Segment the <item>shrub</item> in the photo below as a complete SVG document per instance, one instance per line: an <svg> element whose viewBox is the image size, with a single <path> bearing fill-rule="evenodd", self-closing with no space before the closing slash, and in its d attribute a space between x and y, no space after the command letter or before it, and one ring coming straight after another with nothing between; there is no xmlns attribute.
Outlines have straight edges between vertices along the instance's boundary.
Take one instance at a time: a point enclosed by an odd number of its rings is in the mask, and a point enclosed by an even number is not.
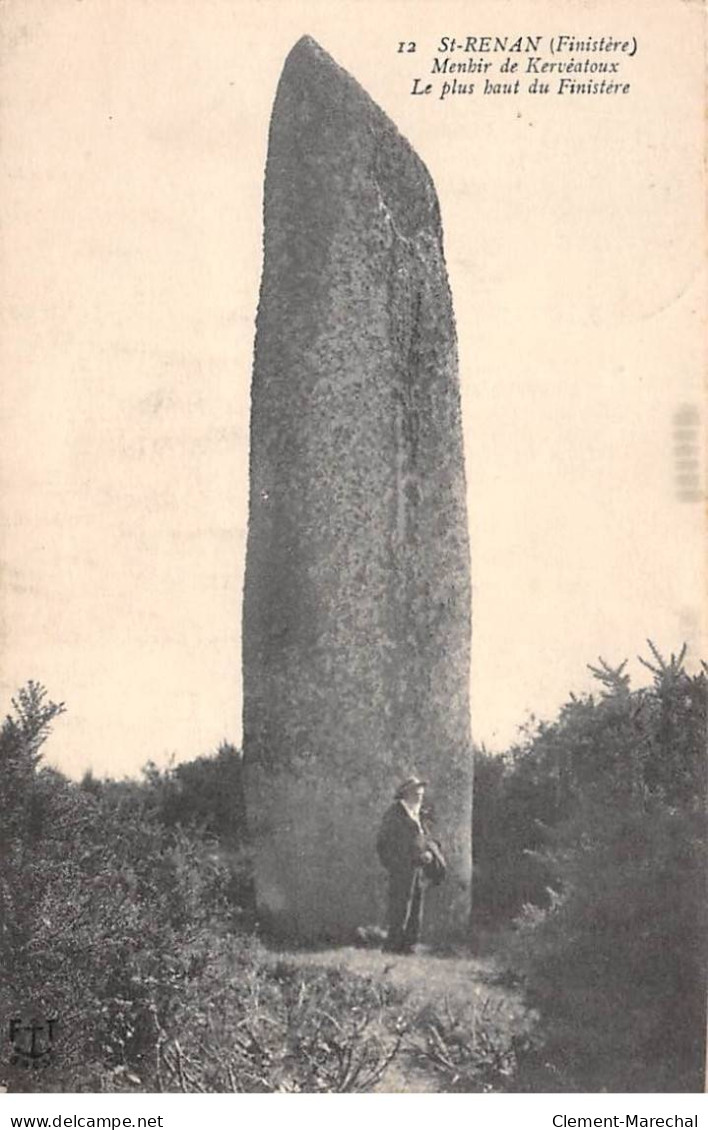
<svg viewBox="0 0 708 1130"><path fill-rule="evenodd" d="M526 1057L531 1089L664 1091L701 1090L705 1058L706 934L706 673L690 676L683 666L684 652L666 662L652 646L653 685L632 693L623 666L615 669L601 662L594 670L603 687L600 698L571 699L556 724L541 729L531 741L526 755L556 793L556 817L543 828L545 846L531 855L549 879L547 898L528 904L509 949L509 966L524 974L529 1003L540 1010L546 1036L543 1054Z"/></svg>
<svg viewBox="0 0 708 1130"><path fill-rule="evenodd" d="M50 702L40 684L29 684L13 702L14 711L0 731L0 769L5 865L3 869L0 998L3 1019L30 1014L58 1017L56 1038L61 1050L63 1080L78 1080L80 1090L94 1084L90 1064L101 1064L106 1071L129 1064L139 1072L153 1008L165 1008L202 966L213 924L228 925L228 872L208 842L162 826L133 798L117 798L106 791L80 788L41 764L41 747L62 708Z"/></svg>
<svg viewBox="0 0 708 1130"><path fill-rule="evenodd" d="M532 738L528 745L517 745L503 755L492 755L481 749L475 755L475 770L473 828L473 922L477 931L483 923L493 927L509 922L528 903L540 906L549 906L549 886L552 876L542 852L546 844L545 830L559 819L556 773L549 769L546 758L540 758ZM545 731L540 726L536 737Z"/></svg>

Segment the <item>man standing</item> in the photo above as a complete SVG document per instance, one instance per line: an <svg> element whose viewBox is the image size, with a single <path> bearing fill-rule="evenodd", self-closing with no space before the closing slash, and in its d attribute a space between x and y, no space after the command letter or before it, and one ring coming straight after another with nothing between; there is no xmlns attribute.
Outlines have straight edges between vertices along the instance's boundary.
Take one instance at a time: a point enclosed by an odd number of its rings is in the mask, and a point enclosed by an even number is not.
<svg viewBox="0 0 708 1130"><path fill-rule="evenodd" d="M411 953L420 936L422 921L424 885L426 877L437 883L444 877L445 864L438 845L430 839L421 819L421 808L426 782L412 776L402 783L396 793L394 802L385 813L377 840L377 853L389 876L388 932L384 950L395 953Z"/></svg>

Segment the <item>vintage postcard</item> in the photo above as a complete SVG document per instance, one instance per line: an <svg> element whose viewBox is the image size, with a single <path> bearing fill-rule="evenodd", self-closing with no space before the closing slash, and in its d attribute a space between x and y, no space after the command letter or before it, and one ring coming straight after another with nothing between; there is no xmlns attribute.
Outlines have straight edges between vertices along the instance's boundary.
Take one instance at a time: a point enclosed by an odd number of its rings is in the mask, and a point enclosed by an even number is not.
<svg viewBox="0 0 708 1130"><path fill-rule="evenodd" d="M674 1107L602 1107L613 1126L697 1126L706 1057L706 811L707 691L705 473L705 6L685 0L311 0L5 0L0 6L2 389L0 581L0 1085L24 1115L41 1095L97 1095L93 1117L135 1095L157 1097L133 1125L157 1125L175 1095L329 1094L672 1095Z"/></svg>

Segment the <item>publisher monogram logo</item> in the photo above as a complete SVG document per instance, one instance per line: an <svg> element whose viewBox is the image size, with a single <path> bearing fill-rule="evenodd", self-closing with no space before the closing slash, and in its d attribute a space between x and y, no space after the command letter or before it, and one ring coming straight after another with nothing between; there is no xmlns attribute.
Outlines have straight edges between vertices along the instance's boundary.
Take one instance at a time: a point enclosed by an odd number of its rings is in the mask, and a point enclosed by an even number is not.
<svg viewBox="0 0 708 1130"><path fill-rule="evenodd" d="M15 1017L10 1020L9 1037L12 1048L10 1061L13 1065L36 1068L47 1064L51 1058L54 1029L58 1018L29 1018Z"/></svg>

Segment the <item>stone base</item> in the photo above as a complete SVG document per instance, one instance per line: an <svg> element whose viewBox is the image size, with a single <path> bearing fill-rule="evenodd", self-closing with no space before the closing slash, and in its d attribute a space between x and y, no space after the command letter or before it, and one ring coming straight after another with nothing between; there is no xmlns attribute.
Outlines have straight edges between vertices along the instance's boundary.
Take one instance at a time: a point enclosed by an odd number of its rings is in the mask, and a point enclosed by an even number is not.
<svg viewBox="0 0 708 1130"><path fill-rule="evenodd" d="M254 855L257 914L260 927L271 936L294 943L333 942L354 944L357 928L385 924L387 877L376 856L375 843L382 815L391 802L390 790L371 790L379 774L363 774L358 785L343 791L338 784L312 772L271 774L252 767L246 771L246 796ZM468 789L458 790L453 798L432 790L437 816L436 836L442 841L450 872L443 886L427 890L423 940L432 943L465 933L469 917L471 841L470 828L471 795Z"/></svg>

